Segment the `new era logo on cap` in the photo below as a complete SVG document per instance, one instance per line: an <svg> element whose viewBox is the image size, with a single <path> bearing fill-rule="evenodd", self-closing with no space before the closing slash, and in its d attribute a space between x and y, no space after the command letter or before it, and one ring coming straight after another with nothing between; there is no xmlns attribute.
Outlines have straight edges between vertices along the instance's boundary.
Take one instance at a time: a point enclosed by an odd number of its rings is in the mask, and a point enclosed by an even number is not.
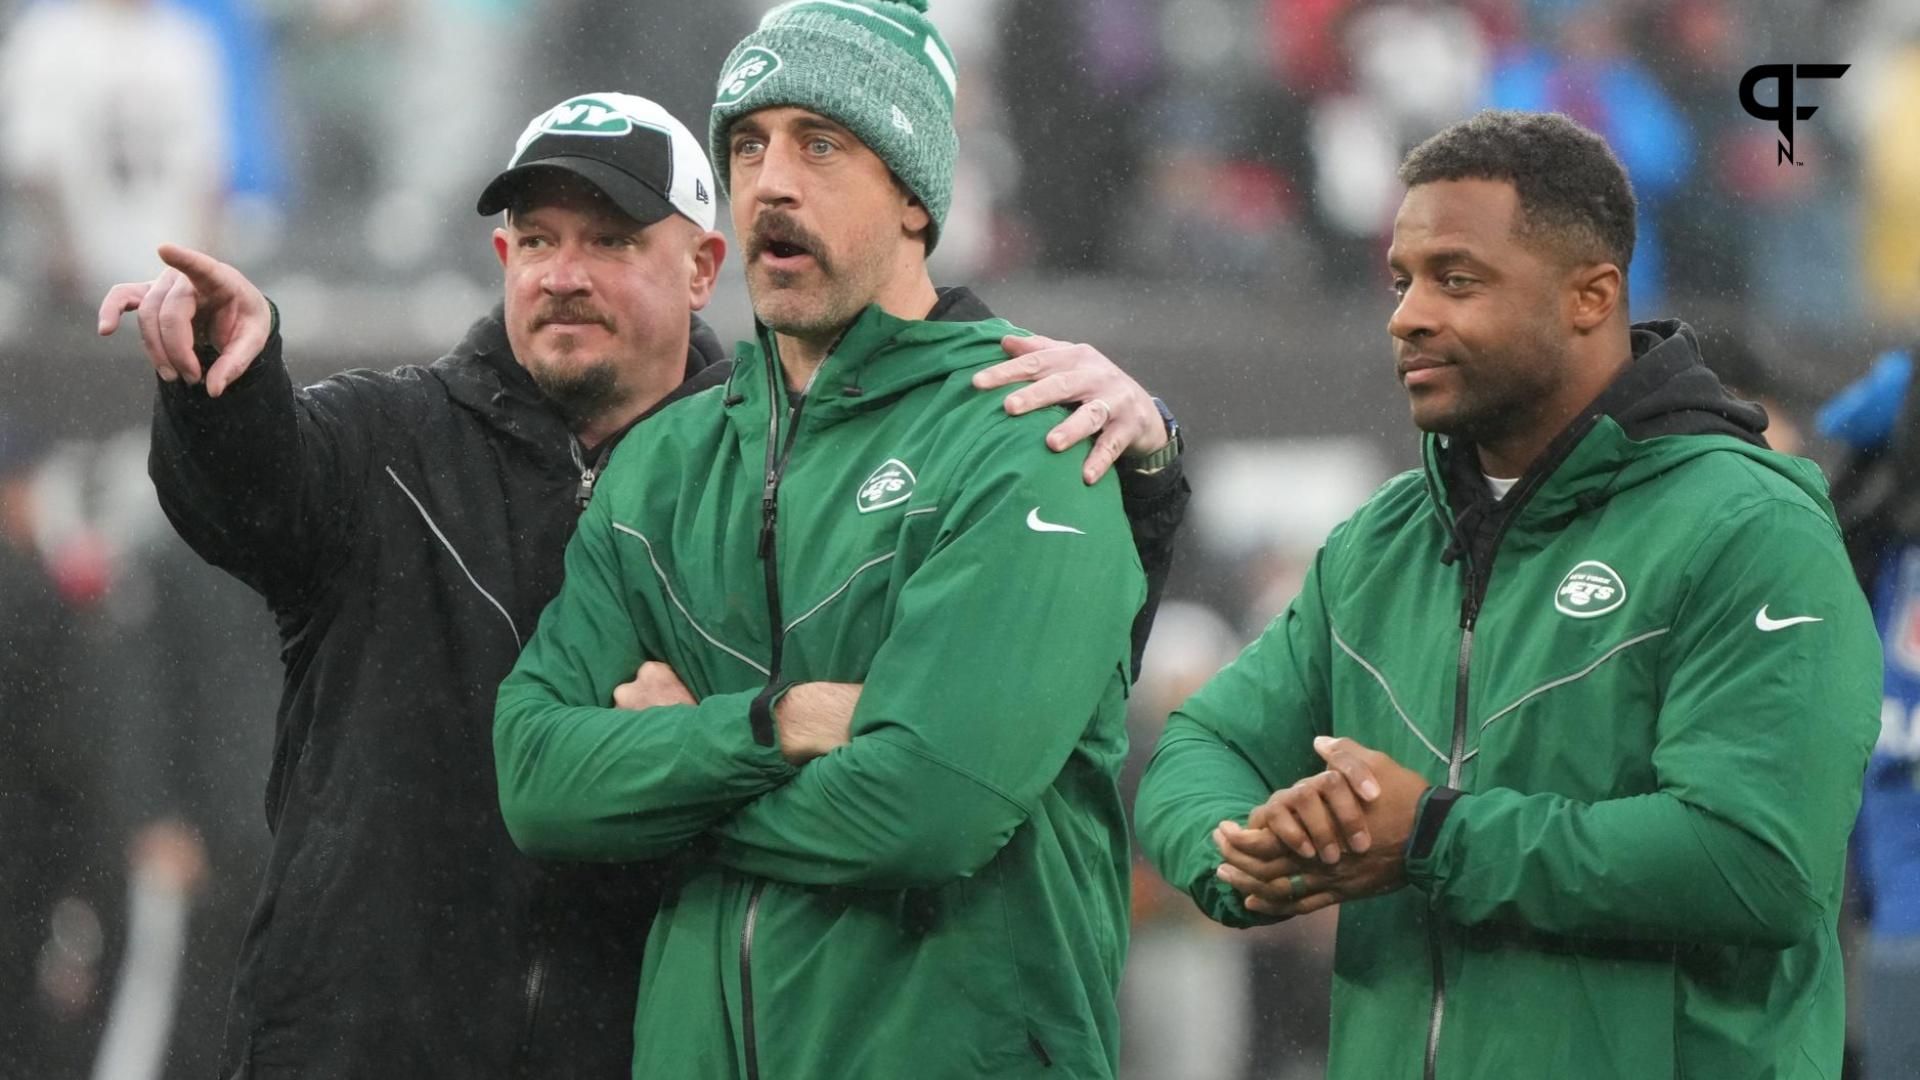
<svg viewBox="0 0 1920 1080"><path fill-rule="evenodd" d="M571 171L595 185L626 214L648 224L676 211L706 229L714 228L715 210L710 195L712 173L702 145L689 130L658 104L638 96L616 93L595 93L575 96L535 117L520 136L506 170L493 180L479 200L479 212L488 215L507 208L538 165Z"/></svg>

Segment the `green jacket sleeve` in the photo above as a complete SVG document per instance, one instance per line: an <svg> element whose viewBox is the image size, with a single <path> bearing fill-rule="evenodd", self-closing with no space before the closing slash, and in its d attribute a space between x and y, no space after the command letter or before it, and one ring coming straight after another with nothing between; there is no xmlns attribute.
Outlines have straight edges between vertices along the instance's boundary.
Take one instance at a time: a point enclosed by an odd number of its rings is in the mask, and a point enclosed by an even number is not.
<svg viewBox="0 0 1920 1080"><path fill-rule="evenodd" d="M1329 664L1330 632L1322 594L1327 549L1323 548L1295 601L1254 642L1189 699L1169 719L1143 779L1135 804L1136 829L1148 858L1170 883L1186 892L1209 917L1228 925L1242 927L1276 921L1247 911L1239 895L1214 875L1222 859L1210 836L1221 820L1234 820L1244 825L1252 809L1278 790L1325 767L1312 750L1312 737L1330 732Z"/></svg>
<svg viewBox="0 0 1920 1080"><path fill-rule="evenodd" d="M1028 818L1063 769L1106 700L1124 692L1130 623L1145 592L1140 567L1112 478L1088 488L1080 479L1078 457L1045 452L1034 420L997 420L965 456L942 500L941 536L899 592L895 619L866 676L848 744L806 765L791 782L759 798L716 826L718 861L745 872L791 883L889 888L931 887L974 873L990 861Z"/></svg>
<svg viewBox="0 0 1920 1080"><path fill-rule="evenodd" d="M669 854L706 830L714 820L793 775L776 748L753 742L747 709L757 690L710 695L694 706L666 706L638 711L610 707L614 687L630 679L648 655L649 628L640 625L642 606L625 602L629 594L616 553L606 494L592 502L567 550L563 589L542 615L538 629L498 693L494 738L499 795L507 829L521 850L536 856L602 861L641 860Z"/></svg>
<svg viewBox="0 0 1920 1080"><path fill-rule="evenodd" d="M1649 941L1788 947L1833 918L1847 837L1858 806L1864 765L1879 726L1880 658L1873 623L1832 524L1809 507L1773 499L1728 517L1697 551L1664 655L1664 685L1653 762L1659 786L1653 793L1586 804L1556 795L1495 789L1460 797L1433 836L1431 851L1410 853L1408 876L1443 916L1464 923L1509 922L1547 933ZM1818 620L1767 630L1758 616L1765 609L1769 620L1806 615Z"/></svg>

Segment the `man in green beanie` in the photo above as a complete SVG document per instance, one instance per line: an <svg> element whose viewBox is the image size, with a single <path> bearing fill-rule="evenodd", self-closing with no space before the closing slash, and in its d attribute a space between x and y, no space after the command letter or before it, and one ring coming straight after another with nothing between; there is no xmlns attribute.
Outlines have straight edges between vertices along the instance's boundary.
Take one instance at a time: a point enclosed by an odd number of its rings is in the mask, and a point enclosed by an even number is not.
<svg viewBox="0 0 1920 1080"><path fill-rule="evenodd" d="M955 156L953 59L920 4L803 0L773 9L724 65L709 131L761 329L723 385L670 404L626 438L568 549L565 584L499 695L495 732L500 798L513 839L534 856L594 860L674 859L675 876L648 942L635 1029L637 1078L1113 1077L1117 1069L1117 990L1128 928L1128 839L1115 779L1126 749L1129 626L1145 594L1116 479L1085 483L1078 463L1040 445L1061 411L1024 411L1021 394L979 394L1011 328L966 289L935 289L925 263L948 213ZM1130 469L1150 479L1178 447L1170 437Z"/></svg>

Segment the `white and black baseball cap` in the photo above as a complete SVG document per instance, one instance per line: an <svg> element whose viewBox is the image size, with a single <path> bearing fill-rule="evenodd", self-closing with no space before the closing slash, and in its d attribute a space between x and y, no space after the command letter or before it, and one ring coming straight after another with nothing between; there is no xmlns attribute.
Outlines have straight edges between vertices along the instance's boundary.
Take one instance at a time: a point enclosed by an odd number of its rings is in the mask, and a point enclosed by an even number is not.
<svg viewBox="0 0 1920 1080"><path fill-rule="evenodd" d="M476 208L484 216L507 210L529 178L544 169L560 169L575 173L595 186L622 211L643 224L651 224L677 212L707 230L715 224L714 179L703 145L689 130L656 102L620 92L577 95L533 118L519 138L507 169L493 179L481 194Z"/></svg>

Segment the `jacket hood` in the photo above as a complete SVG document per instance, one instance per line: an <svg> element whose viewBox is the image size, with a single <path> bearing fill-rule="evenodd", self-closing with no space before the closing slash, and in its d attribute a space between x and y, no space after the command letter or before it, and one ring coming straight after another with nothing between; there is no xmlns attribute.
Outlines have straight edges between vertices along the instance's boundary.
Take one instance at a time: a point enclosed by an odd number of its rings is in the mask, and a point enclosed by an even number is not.
<svg viewBox="0 0 1920 1080"><path fill-rule="evenodd" d="M1487 490L1472 443L1430 434L1423 439L1430 492L1454 518L1461 539L1475 548L1506 526L1503 518L1513 515L1515 524L1554 528L1605 503L1615 493L1655 478L1694 457L1715 452L1736 452L1791 481L1831 514L1824 482L1812 462L1770 451L1762 436L1768 420L1761 406L1733 397L1703 361L1693 329L1676 319L1636 323L1629 334L1634 358L1614 381L1554 439L1503 500L1496 503Z"/></svg>
<svg viewBox="0 0 1920 1080"><path fill-rule="evenodd" d="M806 395L806 421L826 425L886 405L921 385L943 381L955 373L1006 358L999 344L1006 335L1021 332L997 317L967 288L947 288L924 320L899 319L870 303L843 332L814 377ZM757 323L758 341L741 343L725 401L744 420L760 424L768 394L785 388L773 333L766 326Z"/></svg>
<svg viewBox="0 0 1920 1080"><path fill-rule="evenodd" d="M430 372L442 382L451 398L501 431L543 444L551 440L554 424L565 428L563 416L513 354L504 326L504 304L496 304L490 313L473 322L458 345L431 366ZM725 351L713 330L696 314L691 317L690 340L685 375L687 379L726 359Z"/></svg>

